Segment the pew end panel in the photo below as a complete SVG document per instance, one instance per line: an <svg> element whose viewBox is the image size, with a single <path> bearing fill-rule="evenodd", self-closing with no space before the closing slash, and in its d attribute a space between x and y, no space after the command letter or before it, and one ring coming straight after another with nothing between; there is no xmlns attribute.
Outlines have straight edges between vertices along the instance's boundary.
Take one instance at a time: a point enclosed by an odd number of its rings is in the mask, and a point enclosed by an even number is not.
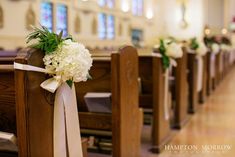
<svg viewBox="0 0 235 157"><path fill-rule="evenodd" d="M189 87L189 103L188 112L192 114L196 112L199 106L198 99L197 85L197 81L198 73L197 75L198 68L197 63L196 54L188 53L188 67L189 73L188 77Z"/></svg>
<svg viewBox="0 0 235 157"><path fill-rule="evenodd" d="M206 100L207 96L207 76L208 78L207 72L208 74L207 68L208 70L207 65L208 67L207 60L207 54L203 56L202 55L203 63L203 69L202 76L203 74L202 79L202 89L199 93L199 101L202 105Z"/></svg>
<svg viewBox="0 0 235 157"><path fill-rule="evenodd" d="M18 147L18 157L53 157L53 122L54 94L48 92L40 87L41 83L49 77L42 73L34 72L30 72L19 70L15 70L15 81L16 103L16 111ZM33 49L24 49L20 51L15 60L18 63L32 65L38 67L45 67L42 59L44 55L41 51ZM86 153L87 144L87 140L82 138L82 143L83 153L84 157L87 157L87 151Z"/></svg>
<svg viewBox="0 0 235 157"><path fill-rule="evenodd" d="M212 56L213 55L211 51L209 51L206 55L207 61L207 65L206 70L207 68L206 73L207 77L206 78L207 82L206 84L207 88L206 92L208 96L212 93L213 89L213 81L214 79L212 75L212 68L214 68L215 70L215 67L211 67L216 65L214 63L213 65Z"/></svg>
<svg viewBox="0 0 235 157"><path fill-rule="evenodd" d="M140 148L142 124L142 110L139 109L138 101L139 97L138 88L139 90L138 83L138 57L137 50L132 47L128 46L123 48L119 49L119 53L112 54L112 60L111 64L112 70L112 88L113 100L114 104L112 106L112 112L113 116L112 120L113 126L112 131L113 129L113 136L118 138L113 139L113 143L117 146L113 148L115 152L121 152L113 155L115 157L123 157L130 156L140 157Z"/></svg>
<svg viewBox="0 0 235 157"><path fill-rule="evenodd" d="M220 81L221 83L222 77L221 66L222 62L221 61L222 55L222 51L220 51L216 56L216 75L215 82L215 86L219 85Z"/></svg>
<svg viewBox="0 0 235 157"><path fill-rule="evenodd" d="M183 57L178 59L176 59L177 65L177 67L174 67L173 70L174 78L175 78L173 91L173 97L175 101L175 104L173 108L174 116L172 122L172 127L176 129L180 129L187 123L189 119L188 110L188 105L189 89L188 78L187 80L188 75L188 71L187 67L188 63L188 58L187 53L184 49Z"/></svg>
<svg viewBox="0 0 235 157"><path fill-rule="evenodd" d="M54 95L47 92L40 87L40 84L46 79L46 75L41 73L33 72L28 72L20 70L15 70L16 109L17 125L18 144L19 150L19 157L31 157L29 156L39 157L43 156L48 157L53 157L53 103ZM39 51L31 49L23 49L18 55L15 60L15 62L23 64L27 64L39 67L44 67L42 59L43 57L43 53Z"/></svg>
<svg viewBox="0 0 235 157"><path fill-rule="evenodd" d="M167 96L163 94L166 93L162 91L167 90L168 94L169 92L169 87L166 89L164 89L164 87L165 81L169 81L165 79L165 71L162 65L162 63L161 58L157 57L153 57L153 81L153 89L156 89L154 90L153 91L153 104L157 104L153 106L153 110L156 111L153 116L154 119L158 119L159 120L155 120L153 126L155 126L153 129L153 145L154 145L152 149L153 152L160 153L164 148L165 144L166 144L171 140L172 136L172 134L170 128L170 118L166 118L165 116L164 105L164 97ZM167 104L168 108L169 110L169 104ZM154 142L158 141L157 142L157 143ZM157 138L156 136L157 134Z"/></svg>

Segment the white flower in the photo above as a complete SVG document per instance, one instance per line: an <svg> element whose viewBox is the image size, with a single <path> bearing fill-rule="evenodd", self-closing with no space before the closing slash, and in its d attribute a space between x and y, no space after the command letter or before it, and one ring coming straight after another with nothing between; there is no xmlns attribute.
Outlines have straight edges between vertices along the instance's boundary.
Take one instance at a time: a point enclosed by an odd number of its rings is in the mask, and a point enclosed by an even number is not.
<svg viewBox="0 0 235 157"><path fill-rule="evenodd" d="M166 52L165 53L168 57L176 59L177 58L181 58L183 56L183 52L181 44L178 44L168 39L164 39L163 41L165 49L166 49ZM159 45L154 45L154 49L159 49L160 45L158 44Z"/></svg>
<svg viewBox="0 0 235 157"><path fill-rule="evenodd" d="M203 42L198 42L199 46L196 50L196 54L200 56L202 56L206 54L207 52L207 48Z"/></svg>
<svg viewBox="0 0 235 157"><path fill-rule="evenodd" d="M183 53L181 45L174 42L171 43L167 45L166 46L166 55L172 58L181 58L183 55Z"/></svg>
<svg viewBox="0 0 235 157"><path fill-rule="evenodd" d="M225 44L221 44L220 47L222 51L229 52L231 51L231 46L229 46Z"/></svg>
<svg viewBox="0 0 235 157"><path fill-rule="evenodd" d="M66 40L61 43L57 49L57 50L50 54L44 56L43 60L45 65L46 70L52 71L55 75L54 76L55 79L60 81L65 82L68 80L72 80L74 82L86 81L89 74L90 67L92 66L92 60L91 55L84 45L78 43L71 40Z"/></svg>
<svg viewBox="0 0 235 157"><path fill-rule="evenodd" d="M219 45L217 43L213 43L211 47L212 49L212 53L216 53L215 54L219 53L220 49Z"/></svg>

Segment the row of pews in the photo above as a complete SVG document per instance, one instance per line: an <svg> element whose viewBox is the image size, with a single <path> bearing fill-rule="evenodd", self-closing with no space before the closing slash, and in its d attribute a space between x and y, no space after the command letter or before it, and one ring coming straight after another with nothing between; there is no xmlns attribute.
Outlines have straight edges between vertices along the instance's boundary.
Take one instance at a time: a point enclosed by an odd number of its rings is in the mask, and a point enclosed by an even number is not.
<svg viewBox="0 0 235 157"><path fill-rule="evenodd" d="M172 129L181 129L190 119L190 114L194 114L206 100L230 70L234 63L235 57L234 52L222 52L215 54L210 51L199 59L195 54L191 53L185 48L183 57L176 60L177 66L171 67L168 74L163 68L161 59L153 54L153 49L136 49L130 46L126 46L115 50L92 50L93 65L90 71L92 79L85 82L75 83L82 140L83 153L84 157L91 156L87 152L111 154L114 157L136 157L141 156L141 136L143 125L151 125L151 134L147 135L151 138L151 151L155 153L159 153L164 149L164 145L168 143L173 138ZM5 150L0 148L0 157L53 157L53 104L55 95L43 90L39 84L49 77L42 73L14 70L13 66L13 62L31 65L39 67L43 67L43 54L37 50L28 48L18 51L0 51L0 131L16 134L18 151ZM89 92L100 93L111 93L111 113L94 112L90 112L83 97ZM201 80L201 88L197 87ZM200 67L203 71L199 74ZM198 75L203 76L200 80Z"/></svg>

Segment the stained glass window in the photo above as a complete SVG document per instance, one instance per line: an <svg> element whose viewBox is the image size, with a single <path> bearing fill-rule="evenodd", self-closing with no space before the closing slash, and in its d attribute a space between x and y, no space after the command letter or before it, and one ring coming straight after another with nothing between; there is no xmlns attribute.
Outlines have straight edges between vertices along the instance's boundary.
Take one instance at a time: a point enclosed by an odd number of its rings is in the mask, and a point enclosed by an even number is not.
<svg viewBox="0 0 235 157"><path fill-rule="evenodd" d="M98 34L100 39L105 39L106 37L106 14L102 13L99 13L98 16Z"/></svg>
<svg viewBox="0 0 235 157"><path fill-rule="evenodd" d="M143 3L144 5L143 0L132 0L132 11L133 15L139 16L143 15Z"/></svg>
<svg viewBox="0 0 235 157"><path fill-rule="evenodd" d="M47 27L45 28L49 28L47 29L52 32L53 30L53 7L52 3L48 2L42 2L40 8L41 17L40 21L41 25Z"/></svg>
<svg viewBox="0 0 235 157"><path fill-rule="evenodd" d="M113 8L114 6L115 1L114 3L115 0L98 0L98 2L99 6L103 7L106 6L110 8Z"/></svg>
<svg viewBox="0 0 235 157"><path fill-rule="evenodd" d="M138 0L138 7L137 5L138 14L140 17L143 13L143 3L144 5L143 0Z"/></svg>
<svg viewBox="0 0 235 157"><path fill-rule="evenodd" d="M99 13L98 18L98 30L99 38L102 39L114 39L115 35L115 19L113 15L107 15L104 13Z"/></svg>
<svg viewBox="0 0 235 157"><path fill-rule="evenodd" d="M68 21L67 10L67 6L63 4L57 4L56 9L56 32L59 33L62 29L63 31L63 35L66 36L68 35L68 23L67 19Z"/></svg>
<svg viewBox="0 0 235 157"><path fill-rule="evenodd" d="M114 39L115 35L115 25L114 16L112 15L108 15L107 18L107 39Z"/></svg>

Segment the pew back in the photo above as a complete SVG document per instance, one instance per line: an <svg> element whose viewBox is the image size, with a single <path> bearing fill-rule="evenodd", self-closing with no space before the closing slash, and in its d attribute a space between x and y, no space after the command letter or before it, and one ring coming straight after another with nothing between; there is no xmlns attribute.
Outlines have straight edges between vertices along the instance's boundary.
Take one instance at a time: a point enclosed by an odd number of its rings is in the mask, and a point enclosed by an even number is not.
<svg viewBox="0 0 235 157"><path fill-rule="evenodd" d="M15 111L16 113L15 106L15 92L14 77L14 73L13 66L14 58L16 55L16 53L4 51L0 51L0 131L8 132L16 134L16 116Z"/></svg>

